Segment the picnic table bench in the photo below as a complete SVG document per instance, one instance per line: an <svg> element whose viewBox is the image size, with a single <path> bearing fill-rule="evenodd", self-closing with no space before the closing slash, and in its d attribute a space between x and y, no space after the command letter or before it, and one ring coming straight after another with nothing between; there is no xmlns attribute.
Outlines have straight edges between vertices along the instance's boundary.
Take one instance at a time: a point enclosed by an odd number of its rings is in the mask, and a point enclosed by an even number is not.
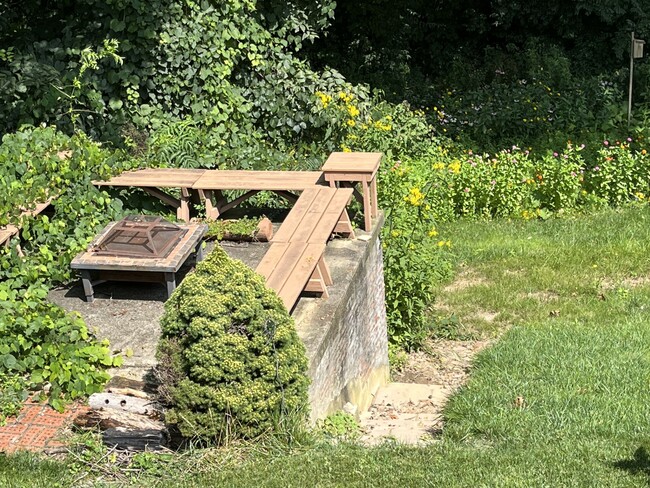
<svg viewBox="0 0 650 488"><path fill-rule="evenodd" d="M272 240L272 244L255 271L266 278L266 284L277 292L287 309L291 311L303 291L320 293L326 299L329 295L326 287L332 284L332 279L323 255L328 241L333 232L343 233L354 238L354 233L346 209L353 193L353 189L338 189L321 186L305 189Z"/></svg>
<svg viewBox="0 0 650 488"><path fill-rule="evenodd" d="M19 227L15 225L10 224L0 228L0 245L8 245L10 239L19 233L20 229ZM46 201L40 203L36 203L34 209L22 211L20 217L27 216L35 216L43 212L51 203L52 199L51 198Z"/></svg>
<svg viewBox="0 0 650 488"><path fill-rule="evenodd" d="M192 185L192 190L197 190L201 199L205 201L207 218L217 219L221 214L243 202L261 191L271 191L294 203L299 198L293 191L301 191L322 182L322 171L265 171L243 170L207 170ZM246 190L244 194L230 201L222 195L224 190ZM214 205L212 201L213 196L215 200Z"/></svg>

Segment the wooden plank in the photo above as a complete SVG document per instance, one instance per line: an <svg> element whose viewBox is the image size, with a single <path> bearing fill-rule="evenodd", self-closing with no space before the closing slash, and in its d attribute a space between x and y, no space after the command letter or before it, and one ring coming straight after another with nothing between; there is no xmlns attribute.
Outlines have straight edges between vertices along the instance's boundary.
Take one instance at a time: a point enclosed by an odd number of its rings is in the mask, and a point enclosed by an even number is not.
<svg viewBox="0 0 650 488"><path fill-rule="evenodd" d="M1 229L0 230L0 245L7 243L12 237L18 233L18 229L14 226L7 226L7 228Z"/></svg>
<svg viewBox="0 0 650 488"><path fill-rule="evenodd" d="M332 152L321 169L327 178L327 173L333 172L356 173L374 173L378 170L383 154L374 152L352 152L348 153L344 152Z"/></svg>
<svg viewBox="0 0 650 488"><path fill-rule="evenodd" d="M292 309L307 284L312 276L321 257L325 249L325 243L315 243L306 245L303 249L300 259L296 264L290 276L290 279L285 280L284 284L280 290L279 294L288 310ZM322 290L316 290L326 294L327 291L323 283Z"/></svg>
<svg viewBox="0 0 650 488"><path fill-rule="evenodd" d="M319 171L260 171L238 170L206 170L204 174L193 184L192 189L225 190L267 190L271 191L278 190L302 190L320 183L323 173Z"/></svg>
<svg viewBox="0 0 650 488"><path fill-rule="evenodd" d="M323 187L303 218L301 223L292 236L292 240L302 242L312 242L311 237L314 231L321 226L321 220L325 214L337 190L327 187ZM320 239L316 242L326 242L327 238Z"/></svg>
<svg viewBox="0 0 650 488"><path fill-rule="evenodd" d="M267 286L275 290L280 294L281 291L290 277L293 279L293 275L294 269L300 261L304 252L307 247L307 243L288 243L286 250L276 267L267 280ZM306 281L306 279L302 284L303 286Z"/></svg>
<svg viewBox="0 0 650 488"><path fill-rule="evenodd" d="M309 242L326 242L334 231L337 225L340 221L343 213L351 197L352 193L352 189L332 189L334 194L323 214L318 218L318 224L310 235ZM349 227L344 227L344 233L349 233L353 235L351 226Z"/></svg>
<svg viewBox="0 0 650 488"><path fill-rule="evenodd" d="M288 247L288 243L273 243L256 268L256 272L268 279L276 268L277 264L281 259Z"/></svg>
<svg viewBox="0 0 650 488"><path fill-rule="evenodd" d="M93 184L100 186L130 186L171 188L169 187L182 188L191 188L194 183L201 177L206 170L200 169L183 169L161 168L148 168L133 171L125 172L106 181L93 181Z"/></svg>
<svg viewBox="0 0 650 488"><path fill-rule="evenodd" d="M272 242L290 242L295 232L302 223L304 217L316 198L318 198L321 187L307 188L301 195L285 219L280 228L275 235Z"/></svg>

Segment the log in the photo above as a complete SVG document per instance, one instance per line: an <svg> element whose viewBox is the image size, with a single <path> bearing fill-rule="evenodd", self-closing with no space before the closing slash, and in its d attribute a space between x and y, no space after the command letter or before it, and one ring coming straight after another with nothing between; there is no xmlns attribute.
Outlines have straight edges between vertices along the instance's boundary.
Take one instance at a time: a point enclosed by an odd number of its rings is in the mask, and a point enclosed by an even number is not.
<svg viewBox="0 0 650 488"><path fill-rule="evenodd" d="M107 429L102 434L103 441L106 445L120 449L134 451L155 450L153 451L164 449L168 443L168 434L164 431L151 429L131 430L121 427Z"/></svg>
<svg viewBox="0 0 650 488"><path fill-rule="evenodd" d="M154 415L156 411L154 403L147 398L140 398L123 394L107 393L96 393L90 396L88 401L90 408L97 410L109 409L121 411L126 411L142 415Z"/></svg>

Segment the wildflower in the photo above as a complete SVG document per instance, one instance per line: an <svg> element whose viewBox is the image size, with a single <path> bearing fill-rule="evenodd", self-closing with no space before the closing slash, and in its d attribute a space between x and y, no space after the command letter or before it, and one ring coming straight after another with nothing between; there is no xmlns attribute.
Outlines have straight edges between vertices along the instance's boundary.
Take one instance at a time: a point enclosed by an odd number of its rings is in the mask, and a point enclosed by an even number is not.
<svg viewBox="0 0 650 488"><path fill-rule="evenodd" d="M600 167L598 166L596 166L592 169L595 171L600 171Z"/></svg>
<svg viewBox="0 0 650 488"><path fill-rule="evenodd" d="M410 190L408 195L403 199L414 206L420 206L423 202L424 196L418 187L415 187Z"/></svg>
<svg viewBox="0 0 650 488"><path fill-rule="evenodd" d="M647 153L646 149L643 149L641 152L642 155L646 155Z"/></svg>
<svg viewBox="0 0 650 488"><path fill-rule="evenodd" d="M354 117L358 116L360 112L356 106L349 104L346 107L350 116L353 117Z"/></svg>
<svg viewBox="0 0 650 488"><path fill-rule="evenodd" d="M324 108L328 108L327 107L332 99L332 97L320 91L315 93L316 95L319 99L323 107Z"/></svg>
<svg viewBox="0 0 650 488"><path fill-rule="evenodd" d="M342 151L345 152L349 152L347 153L351 152L351 149L345 145L341 145Z"/></svg>
<svg viewBox="0 0 650 488"><path fill-rule="evenodd" d="M453 162L448 165L448 169L453 173L456 174L460 173L461 165L460 161L458 160L454 160Z"/></svg>
<svg viewBox="0 0 650 488"><path fill-rule="evenodd" d="M438 235L438 233L435 227L431 229L428 234L430 238L431 237L434 237Z"/></svg>
<svg viewBox="0 0 650 488"><path fill-rule="evenodd" d="M632 138L630 137L628 137L627 140L627 142L632 142Z"/></svg>
<svg viewBox="0 0 650 488"><path fill-rule="evenodd" d="M346 122L349 127L353 127L357 124L356 123L354 120L350 119L348 119L347 122Z"/></svg>
<svg viewBox="0 0 650 488"><path fill-rule="evenodd" d="M604 140L603 143L605 146L609 146L609 142L608 140Z"/></svg>
<svg viewBox="0 0 650 488"><path fill-rule="evenodd" d="M444 163L440 162L436 162L438 163L434 163L432 167L433 167L434 170L441 170L445 168L445 167Z"/></svg>
<svg viewBox="0 0 650 488"><path fill-rule="evenodd" d="M556 152L554 152L553 155L554 157L558 157L558 153Z"/></svg>
<svg viewBox="0 0 650 488"><path fill-rule="evenodd" d="M470 191L471 190L467 187L462 190L466 193L469 193Z"/></svg>
<svg viewBox="0 0 650 488"><path fill-rule="evenodd" d="M400 231L396 230L392 230L391 232L391 236L394 237L399 237L400 235Z"/></svg>
<svg viewBox="0 0 650 488"><path fill-rule="evenodd" d="M490 183L492 184L490 185L494 185L492 186L496 185L496 180L492 180Z"/></svg>

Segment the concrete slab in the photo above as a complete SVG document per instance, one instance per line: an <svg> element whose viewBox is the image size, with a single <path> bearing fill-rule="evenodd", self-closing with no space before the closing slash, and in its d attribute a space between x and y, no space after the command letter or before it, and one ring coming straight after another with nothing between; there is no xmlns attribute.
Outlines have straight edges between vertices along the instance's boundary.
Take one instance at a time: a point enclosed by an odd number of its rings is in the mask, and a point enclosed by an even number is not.
<svg viewBox="0 0 650 488"><path fill-rule="evenodd" d="M391 383L379 389L368 412L361 414L359 421L364 433L360 440L365 445L376 445L390 440L404 444L417 445L434 442L442 427L442 408L451 393L450 389L440 385L401 383Z"/></svg>

